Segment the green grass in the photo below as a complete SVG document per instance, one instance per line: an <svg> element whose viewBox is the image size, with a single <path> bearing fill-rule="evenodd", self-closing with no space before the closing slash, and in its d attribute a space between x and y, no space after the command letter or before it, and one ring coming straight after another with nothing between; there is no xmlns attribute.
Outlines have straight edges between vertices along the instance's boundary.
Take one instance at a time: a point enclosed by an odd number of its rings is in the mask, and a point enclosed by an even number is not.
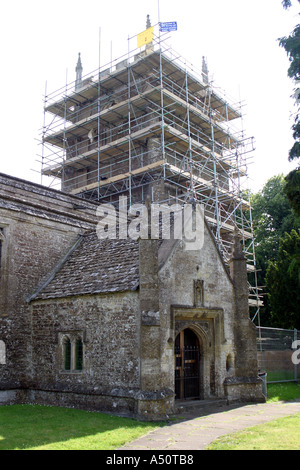
<svg viewBox="0 0 300 470"><path fill-rule="evenodd" d="M31 405L13 405L11 406L0 406L0 450L113 450L151 431L166 423L147 423L125 418L98 413L66 408ZM216 440L209 448L214 449L289 449L300 449L300 415L285 418ZM268 402L288 401L300 397L300 385L293 383L286 384L274 384L268 385Z"/></svg>
<svg viewBox="0 0 300 470"><path fill-rule="evenodd" d="M272 421L263 425L256 426L234 434L227 435L216 440L206 450L300 450L300 413L295 415ZM292 383L283 383L281 384L270 384L267 388L268 396L267 403L275 403L281 401L289 401L300 398L300 384Z"/></svg>
<svg viewBox="0 0 300 470"><path fill-rule="evenodd" d="M14 405L10 406L0 406L0 450L113 450L149 432L163 424L139 422L133 419L118 417L95 412L64 408L32 405Z"/></svg>
<svg viewBox="0 0 300 470"><path fill-rule="evenodd" d="M207 448L207 450L300 450L300 412L299 414L272 421L266 424L253 427L241 432L222 437L218 439Z"/></svg>
<svg viewBox="0 0 300 470"><path fill-rule="evenodd" d="M277 384L269 384L267 387L267 402L270 403L281 401L290 401L295 399L300 398L300 384L294 383L279 383Z"/></svg>

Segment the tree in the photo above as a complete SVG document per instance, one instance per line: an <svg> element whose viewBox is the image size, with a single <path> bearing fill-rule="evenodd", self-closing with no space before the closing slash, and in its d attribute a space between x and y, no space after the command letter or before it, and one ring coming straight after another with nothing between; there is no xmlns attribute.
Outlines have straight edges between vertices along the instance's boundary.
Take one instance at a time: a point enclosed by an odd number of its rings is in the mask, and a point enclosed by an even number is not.
<svg viewBox="0 0 300 470"><path fill-rule="evenodd" d="M288 70L288 76L295 81L295 95L294 95L297 105L299 104L300 92L299 86L300 74L300 25L297 25L289 37L284 37L280 39L279 44L286 50L290 63ZM300 157L300 141L299 143L300 135L299 108L295 115L294 125L292 127L294 140L296 141L293 146L289 153L289 160L291 161Z"/></svg>
<svg viewBox="0 0 300 470"><path fill-rule="evenodd" d="M287 196L288 199L292 208L299 217L300 215L300 171L298 170L293 170L287 175L285 179L286 183L284 191Z"/></svg>
<svg viewBox="0 0 300 470"><path fill-rule="evenodd" d="M295 142L292 148L290 149L288 159L291 161L296 160L300 158L300 110L299 106L300 102L300 85L299 87L300 79L300 25L297 25L289 36L281 38L279 41L280 46L284 48L287 53L289 59L290 65L288 69L288 76L295 81L295 97L297 109L294 119L294 123L292 127L293 135ZM297 168L287 175L286 182L286 194L292 207L299 216L300 214L300 165ZM292 4L292 0L283 0L282 3L285 9L289 8Z"/></svg>
<svg viewBox="0 0 300 470"><path fill-rule="evenodd" d="M268 295L271 309L272 326L289 329L294 328L300 329L300 231L292 230L290 234L286 233L284 237L280 240L278 259L269 263L266 279L269 293Z"/></svg>
<svg viewBox="0 0 300 470"><path fill-rule="evenodd" d="M261 191L251 196L251 200L253 227L255 243L256 265L258 270L257 274L258 286L266 286L266 275L268 266L271 261L275 262L278 258L280 238L284 237L286 232L289 233L294 229L300 229L300 220L291 209L289 201L285 193L285 179L283 175L278 175L269 179ZM271 317L269 297L267 295L264 300L264 306L260 312L261 321L264 326L273 326L271 323ZM266 292L266 287L263 291Z"/></svg>

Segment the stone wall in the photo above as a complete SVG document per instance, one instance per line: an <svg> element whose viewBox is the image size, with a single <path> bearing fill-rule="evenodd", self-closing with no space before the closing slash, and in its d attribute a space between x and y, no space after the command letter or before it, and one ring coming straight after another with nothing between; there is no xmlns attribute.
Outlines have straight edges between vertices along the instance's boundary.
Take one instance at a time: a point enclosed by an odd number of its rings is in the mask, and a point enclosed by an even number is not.
<svg viewBox="0 0 300 470"><path fill-rule="evenodd" d="M131 291L94 294L60 293L60 298L39 300L33 296L73 245L80 235L95 228L97 204L0 174L0 222L2 246L0 289L0 340L5 344L5 360L0 360L0 404L22 401L83 407L139 416L145 419L160 419L174 409L174 343L179 332L187 328L191 329L199 340L201 352L201 398L259 399L259 384L256 380L256 344L251 342L253 330L249 317L246 288L246 262L241 255L234 257L231 276L223 262L208 226L204 223L204 244L198 251L189 251L182 240L141 240L139 255L139 289ZM70 341L72 351L78 339L83 345L83 370L74 368L74 360L67 371L63 360L66 340Z"/></svg>
<svg viewBox="0 0 300 470"><path fill-rule="evenodd" d="M174 387L174 344L176 336L182 329L191 328L197 335L200 340L203 358L202 366L203 384L204 388L202 398L225 397L223 382L230 372L226 369L226 362L229 355L233 353L234 294L232 281L226 268L219 254L212 236L205 223L204 232L204 246L198 251L189 251L184 249L184 242L178 241L174 246L166 260L160 259L161 264L165 261L160 271L160 304L162 332L161 342L162 356L162 375L165 387ZM197 304L195 296L195 281L202 281L203 291L201 305Z"/></svg>
<svg viewBox="0 0 300 470"><path fill-rule="evenodd" d="M15 178L0 174L0 226L3 230L4 238L2 245L0 293L0 339L5 343L6 351L6 359L5 364L0 364L0 390L27 387L32 370L29 359L31 351L31 345L30 316L26 300L49 273L75 241L80 233L89 228L94 227L96 206L84 200L85 209L78 209L83 205L80 199L31 183Z"/></svg>
<svg viewBox="0 0 300 470"><path fill-rule="evenodd" d="M37 391L43 391L46 395L59 391L65 404L72 405L71 394L82 396L76 404L83 402L83 397L92 396L89 400L93 405L93 409L113 410L114 406L119 410L118 405L119 400L123 402L122 408L129 412L139 387L140 378L139 343L139 308L137 292L128 292L105 295L82 296L44 301L33 301L31 307L32 316L31 363L33 373L30 388L41 401L42 394ZM66 371L64 367L64 357L63 350L65 337L71 338L80 337L83 341L83 368L79 371L74 370ZM108 402L112 403L107 409Z"/></svg>

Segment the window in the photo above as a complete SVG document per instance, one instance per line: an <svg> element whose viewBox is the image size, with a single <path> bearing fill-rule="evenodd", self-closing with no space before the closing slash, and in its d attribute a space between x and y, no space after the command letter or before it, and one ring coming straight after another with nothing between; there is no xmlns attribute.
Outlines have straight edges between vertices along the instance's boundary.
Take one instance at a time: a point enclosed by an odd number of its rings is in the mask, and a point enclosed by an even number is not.
<svg viewBox="0 0 300 470"><path fill-rule="evenodd" d="M229 373L233 371L233 358L231 354L229 354L226 359L226 371Z"/></svg>
<svg viewBox="0 0 300 470"><path fill-rule="evenodd" d="M81 339L77 339L76 341L75 348L75 369L79 371L82 370L83 362L83 344Z"/></svg>
<svg viewBox="0 0 300 470"><path fill-rule="evenodd" d="M64 342L64 370L69 371L71 370L71 342L69 338L66 338Z"/></svg>
<svg viewBox="0 0 300 470"><path fill-rule="evenodd" d="M78 333L70 333L66 334L62 334L61 340L62 348L62 367L63 371L68 372L79 372L83 370L83 359L84 347L82 337L78 335Z"/></svg>

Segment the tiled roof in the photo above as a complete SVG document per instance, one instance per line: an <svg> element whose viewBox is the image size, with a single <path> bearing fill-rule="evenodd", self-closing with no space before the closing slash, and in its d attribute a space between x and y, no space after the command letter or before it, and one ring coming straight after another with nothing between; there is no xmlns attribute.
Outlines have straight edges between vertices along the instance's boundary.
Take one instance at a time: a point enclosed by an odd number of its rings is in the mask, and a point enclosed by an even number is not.
<svg viewBox="0 0 300 470"><path fill-rule="evenodd" d="M139 245L138 241L129 239L123 240L99 240L95 231L91 231L80 238L69 253L67 257L57 266L46 281L28 301L35 299L39 300L44 299L59 298L76 295L92 294L123 291L130 290L136 290L139 283Z"/></svg>

